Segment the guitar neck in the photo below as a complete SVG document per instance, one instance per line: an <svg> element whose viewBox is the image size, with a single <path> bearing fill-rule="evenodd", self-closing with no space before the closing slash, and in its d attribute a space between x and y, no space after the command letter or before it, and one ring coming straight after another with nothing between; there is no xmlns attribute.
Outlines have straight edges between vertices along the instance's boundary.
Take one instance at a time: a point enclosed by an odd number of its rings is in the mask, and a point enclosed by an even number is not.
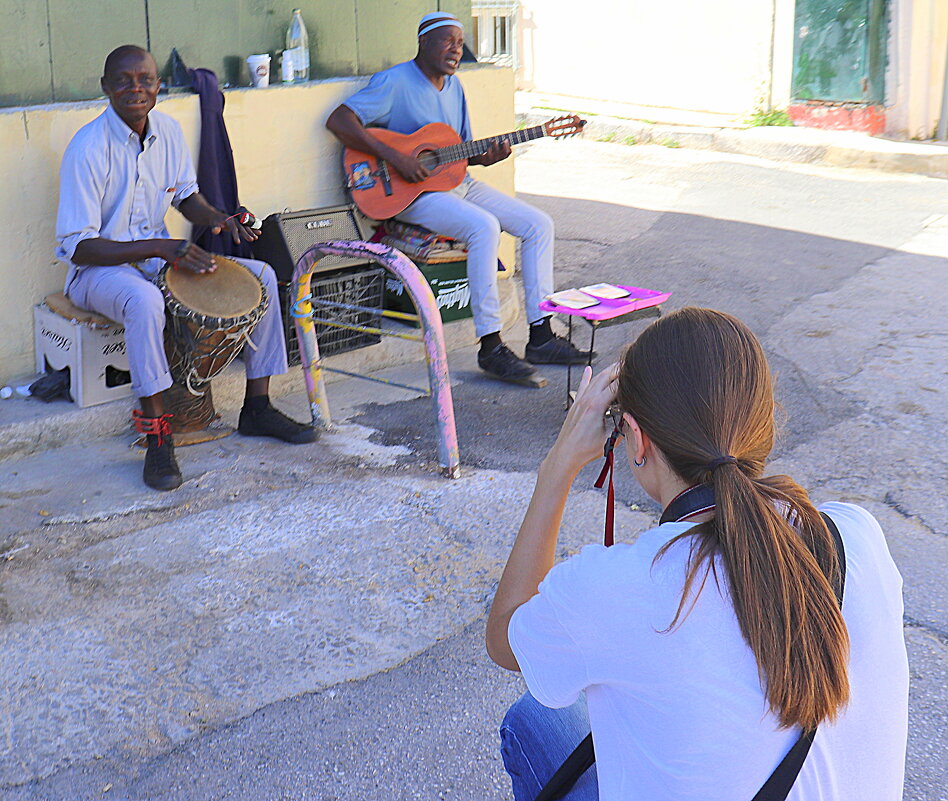
<svg viewBox="0 0 948 801"><path fill-rule="evenodd" d="M507 142L512 145L521 144L542 137L546 134L542 125L532 127L487 138L465 142L447 147L439 148L434 151L438 157L438 163L443 164L467 159L486 153L492 144L502 142Z"/></svg>

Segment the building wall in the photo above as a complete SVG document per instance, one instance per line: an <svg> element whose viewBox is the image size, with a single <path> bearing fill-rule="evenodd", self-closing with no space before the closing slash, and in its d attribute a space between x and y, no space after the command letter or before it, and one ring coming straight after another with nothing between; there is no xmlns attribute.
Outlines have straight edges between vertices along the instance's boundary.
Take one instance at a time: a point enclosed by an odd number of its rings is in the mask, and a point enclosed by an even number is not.
<svg viewBox="0 0 948 801"><path fill-rule="evenodd" d="M948 0L893 0L890 15L891 31L887 80L887 119L886 132L891 135L909 138L927 139L932 137L940 116L945 76L945 61L948 50Z"/></svg>
<svg viewBox="0 0 948 801"><path fill-rule="evenodd" d="M5 190L0 196L0 229L5 245L0 254L0 385L33 371L32 307L51 292L61 291L66 268L53 257L58 196L58 171L62 153L77 129L103 111L103 100L0 109L0 175L4 176ZM342 181L340 144L324 129L324 121L335 106L363 84L367 78L344 78L261 90L243 89L226 91L225 119L234 151L241 200L260 217L279 210L321 207L346 202ZM514 78L510 69L485 65L469 66L460 73L468 98L476 137L502 133L515 128L513 105ZM200 132L199 104L196 95L188 94L163 98L157 108L180 121L195 159ZM473 175L508 193L513 193L513 159L488 168L473 167ZM167 217L172 236L187 236L187 223L172 209ZM512 241L505 237L503 260L514 264Z"/></svg>
<svg viewBox="0 0 948 801"><path fill-rule="evenodd" d="M520 22L520 88L641 105L735 115L745 113L768 102L785 106L789 99L790 65L792 61L793 0L735 0L725 3L697 3L692 0L599 0L594 13L584 13L569 0L522 0Z"/></svg>
<svg viewBox="0 0 948 801"><path fill-rule="evenodd" d="M464 20L470 20L470 0L218 0L0 0L0 106L101 97L98 81L106 54L121 44L134 43L151 49L162 69L175 46L188 66L214 69L222 83L245 86L250 82L244 58L252 54L267 52L274 56L283 49L286 30L294 8L300 7L309 33L312 78L368 74L414 55L414 35L419 17L434 9L451 11Z"/></svg>
<svg viewBox="0 0 948 801"><path fill-rule="evenodd" d="M725 3L696 3L691 0L599 0L594 14L578 13L575 3L564 0L522 0L520 7L518 88L665 109L678 109L741 116L759 107L786 108L790 103L794 44L795 0L731 0ZM930 139L937 125L942 105L948 35L948 0L888 0L889 32L885 85L886 133L896 137Z"/></svg>

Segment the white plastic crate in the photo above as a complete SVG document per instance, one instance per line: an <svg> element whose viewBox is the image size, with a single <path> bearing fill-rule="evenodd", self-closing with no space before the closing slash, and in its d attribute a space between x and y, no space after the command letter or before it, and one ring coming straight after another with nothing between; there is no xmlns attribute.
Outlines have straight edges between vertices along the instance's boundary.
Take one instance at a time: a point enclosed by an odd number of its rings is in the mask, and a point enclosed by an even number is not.
<svg viewBox="0 0 948 801"><path fill-rule="evenodd" d="M102 317L74 307L60 294L55 305L66 310L75 309L76 316L72 318L63 316L45 303L34 306L34 337L37 372L44 373L49 368L55 371L70 367L70 394L79 407L86 407L133 395L130 382L108 387L107 368L127 372L129 368L124 338L125 328Z"/></svg>

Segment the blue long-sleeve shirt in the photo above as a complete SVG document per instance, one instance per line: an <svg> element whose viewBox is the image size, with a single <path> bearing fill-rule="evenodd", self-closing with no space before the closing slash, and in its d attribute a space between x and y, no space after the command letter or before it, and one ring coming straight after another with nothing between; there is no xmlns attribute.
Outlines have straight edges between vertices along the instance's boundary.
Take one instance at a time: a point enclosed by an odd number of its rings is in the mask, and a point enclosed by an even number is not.
<svg viewBox="0 0 948 801"><path fill-rule="evenodd" d="M194 166L179 124L169 116L154 110L150 112L144 143L108 105L103 113L80 129L69 143L63 157L60 173L60 197L56 230L57 241L56 256L68 265L66 291L80 268L72 261L77 246L86 239L103 238L123 242L170 237L164 218L171 204L176 206L198 190ZM150 259L137 263L147 274L156 275L163 265L162 259Z"/></svg>

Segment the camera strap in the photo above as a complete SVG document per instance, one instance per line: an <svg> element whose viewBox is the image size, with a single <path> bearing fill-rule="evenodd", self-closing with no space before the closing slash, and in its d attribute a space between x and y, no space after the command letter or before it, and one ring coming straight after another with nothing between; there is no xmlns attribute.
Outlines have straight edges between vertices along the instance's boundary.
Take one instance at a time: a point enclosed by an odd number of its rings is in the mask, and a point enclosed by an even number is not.
<svg viewBox="0 0 948 801"><path fill-rule="evenodd" d="M602 488L608 477L608 482L604 529L604 545L609 548L614 542L614 521L615 499L613 474L614 476L614 448L622 432L617 425L604 444L604 463L600 473L594 484L595 488Z"/></svg>
<svg viewBox="0 0 948 801"><path fill-rule="evenodd" d="M802 732L799 737L751 801L785 801L803 765L816 733L815 729ZM595 762L595 752L591 731L570 754L541 789L533 801L556 801L562 798ZM713 487L709 484L700 484L689 488L677 496L666 508L659 523L681 522L715 508ZM613 458L612 453L618 434L618 429L606 444L606 462L596 483L597 487L601 488L608 472L609 482L609 495L606 519L606 546L612 545L612 532L614 493L612 483ZM820 513L829 530L836 550L839 567L839 583L833 586L838 603L842 606L846 572L846 555L841 535L833 520L826 514Z"/></svg>
<svg viewBox="0 0 948 801"><path fill-rule="evenodd" d="M706 483L691 486L677 495L666 507L659 521L659 525L670 522L685 522L692 518L716 509L713 485Z"/></svg>
<svg viewBox="0 0 948 801"><path fill-rule="evenodd" d="M672 500L665 509L659 521L659 525L669 522L682 522L715 509L714 492L712 484L706 483L692 486L683 491ZM614 528L615 506L614 476L615 446L621 434L620 430L617 426L604 444L604 463L600 473L594 484L595 488L602 488L608 479L603 541L607 548L614 544Z"/></svg>

